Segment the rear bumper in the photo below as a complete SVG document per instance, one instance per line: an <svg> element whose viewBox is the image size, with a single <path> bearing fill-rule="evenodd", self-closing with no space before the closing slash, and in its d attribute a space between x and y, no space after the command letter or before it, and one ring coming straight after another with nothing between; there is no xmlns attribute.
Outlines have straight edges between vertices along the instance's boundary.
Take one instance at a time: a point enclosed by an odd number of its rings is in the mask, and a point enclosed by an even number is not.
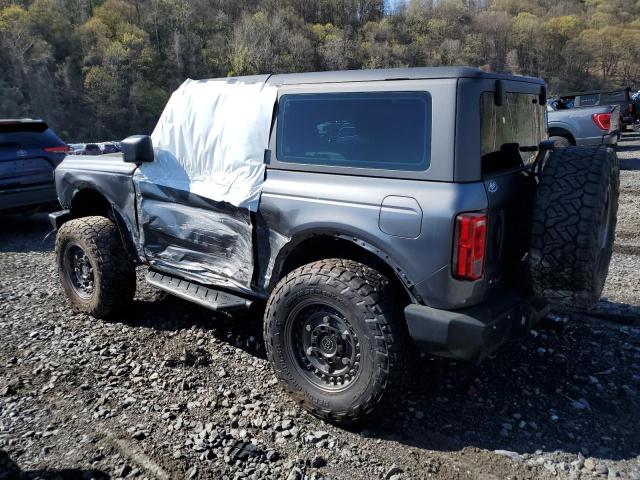
<svg viewBox="0 0 640 480"><path fill-rule="evenodd" d="M587 146L602 145L615 146L618 142L619 132L615 131L605 135L595 137L591 137L581 138L576 139L576 146Z"/></svg>
<svg viewBox="0 0 640 480"><path fill-rule="evenodd" d="M427 306L412 304L405 308L405 315L410 335L420 349L435 355L449 358L480 361L495 350L517 331L533 326L541 318L548 313L549 308L545 302L539 299L526 299L514 293L505 293L492 301L476 306L461 310L452 311L436 309Z"/></svg>
<svg viewBox="0 0 640 480"><path fill-rule="evenodd" d="M51 183L49 184L23 187L5 190L0 190L0 211L25 209L29 207L34 207L42 205L58 204L55 184Z"/></svg>

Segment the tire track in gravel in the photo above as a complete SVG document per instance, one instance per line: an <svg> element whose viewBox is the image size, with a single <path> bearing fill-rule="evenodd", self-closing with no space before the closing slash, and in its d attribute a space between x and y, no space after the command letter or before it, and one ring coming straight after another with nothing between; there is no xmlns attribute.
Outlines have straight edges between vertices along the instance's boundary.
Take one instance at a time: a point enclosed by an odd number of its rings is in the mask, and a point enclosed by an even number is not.
<svg viewBox="0 0 640 480"><path fill-rule="evenodd" d="M149 474L153 478L160 480L180 480L185 476L176 465L168 464L168 459L163 459L164 467L159 464L147 455L144 451L121 435L116 434L114 430L109 428L106 423L90 425L90 430L83 429L78 424L74 430L75 437L81 429L87 434L91 434L91 443L98 444L106 444L107 447L111 447L118 451L124 458ZM80 402L72 402L70 398L77 398L75 392L66 391L61 398L54 399L50 397L46 398L47 403L52 407L51 411L64 412L73 412L82 411L84 405ZM118 476L114 471L113 476Z"/></svg>
<svg viewBox="0 0 640 480"><path fill-rule="evenodd" d="M614 247L614 252L619 254L635 256L640 256L640 245L633 245L619 244L615 244Z"/></svg>
<svg viewBox="0 0 640 480"><path fill-rule="evenodd" d="M640 187L638 186L621 186L621 194L623 194L628 198L624 200L629 200L629 197L640 197Z"/></svg>

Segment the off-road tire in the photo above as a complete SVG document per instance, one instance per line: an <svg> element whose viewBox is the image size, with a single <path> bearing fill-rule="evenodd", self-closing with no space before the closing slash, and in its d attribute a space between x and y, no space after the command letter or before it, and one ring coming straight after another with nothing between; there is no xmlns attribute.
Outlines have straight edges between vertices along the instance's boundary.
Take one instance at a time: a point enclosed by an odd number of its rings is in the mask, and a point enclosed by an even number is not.
<svg viewBox="0 0 640 480"><path fill-rule="evenodd" d="M291 396L304 408L319 417L337 424L353 424L392 407L405 387L410 374L409 364L410 350L407 333L394 307L392 289L387 279L374 269L354 261L341 259L327 259L305 265L291 272L277 284L267 303L264 320L264 337L268 357L280 381ZM323 392L307 379L295 365L288 346L287 322L296 321L289 315L300 303L316 300L334 305L346 312L350 325L358 335L361 347L361 375L340 394Z"/></svg>
<svg viewBox="0 0 640 480"><path fill-rule="evenodd" d="M534 203L531 245L529 254L532 284L535 293L547 299L556 306L567 307L588 308L599 300L606 278L612 254L617 216L619 189L619 164L615 151L606 147L570 147L552 152L544 166Z"/></svg>
<svg viewBox="0 0 640 480"><path fill-rule="evenodd" d="M136 282L135 269L123 246L118 228L110 219L100 216L90 216L70 220L63 225L58 232L55 245L58 274L65 293L74 311L85 313L97 318L104 318L130 304L135 294ZM93 271L93 291L89 298L83 298L74 286L65 263L65 253L71 244L80 247L87 256Z"/></svg>

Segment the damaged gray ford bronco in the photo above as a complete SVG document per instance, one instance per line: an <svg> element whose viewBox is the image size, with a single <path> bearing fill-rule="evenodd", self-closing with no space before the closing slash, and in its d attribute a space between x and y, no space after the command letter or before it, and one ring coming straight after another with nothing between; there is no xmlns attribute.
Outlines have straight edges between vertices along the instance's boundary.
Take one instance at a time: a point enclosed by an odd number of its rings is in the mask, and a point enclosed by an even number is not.
<svg viewBox="0 0 640 480"><path fill-rule="evenodd" d="M212 310L234 310L264 304L264 338L268 357L280 382L305 409L338 424L353 422L382 411L400 397L411 368L411 356L416 350L447 358L480 361L512 335L533 325L553 307L588 307L599 299L611 259L619 195L619 168L616 154L608 147L570 147L554 151L546 133L546 87L540 79L486 73L472 68L412 68L402 69L270 75L262 80L277 90L264 153L264 181L256 211L209 199L192 191L137 180L138 170L158 159L149 136L134 136L123 141L123 155L67 157L54 173L60 202L66 210L50 215L57 232L56 251L60 280L73 309L102 319L124 308L135 297L137 265L148 265L147 283Z"/></svg>

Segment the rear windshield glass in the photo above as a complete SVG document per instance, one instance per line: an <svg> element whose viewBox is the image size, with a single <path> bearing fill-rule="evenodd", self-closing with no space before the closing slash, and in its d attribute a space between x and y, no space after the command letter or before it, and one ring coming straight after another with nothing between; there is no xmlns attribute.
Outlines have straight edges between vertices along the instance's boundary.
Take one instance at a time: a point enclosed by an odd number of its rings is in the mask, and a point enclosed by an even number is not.
<svg viewBox="0 0 640 480"><path fill-rule="evenodd" d="M279 102L277 136L277 157L279 161L304 164L410 171L422 171L428 169L430 158L431 109L431 96L425 92L373 92L369 93L298 94L283 95Z"/></svg>
<svg viewBox="0 0 640 480"><path fill-rule="evenodd" d="M484 92L481 96L481 142L482 170L483 174L487 174L531 164L537 155L536 151L522 151L524 147L537 147L546 135L545 118L545 108L539 104L539 96L534 94L506 93L504 105L499 106L495 105L494 92Z"/></svg>
<svg viewBox="0 0 640 480"><path fill-rule="evenodd" d="M624 102L629 100L628 91L621 91L619 92L610 92L601 94L600 103L605 104L612 102Z"/></svg>
<svg viewBox="0 0 640 480"><path fill-rule="evenodd" d="M8 147L31 148L49 147L54 146L59 146L64 144L51 129L48 129L42 133L30 131L14 132L0 132L0 147Z"/></svg>

